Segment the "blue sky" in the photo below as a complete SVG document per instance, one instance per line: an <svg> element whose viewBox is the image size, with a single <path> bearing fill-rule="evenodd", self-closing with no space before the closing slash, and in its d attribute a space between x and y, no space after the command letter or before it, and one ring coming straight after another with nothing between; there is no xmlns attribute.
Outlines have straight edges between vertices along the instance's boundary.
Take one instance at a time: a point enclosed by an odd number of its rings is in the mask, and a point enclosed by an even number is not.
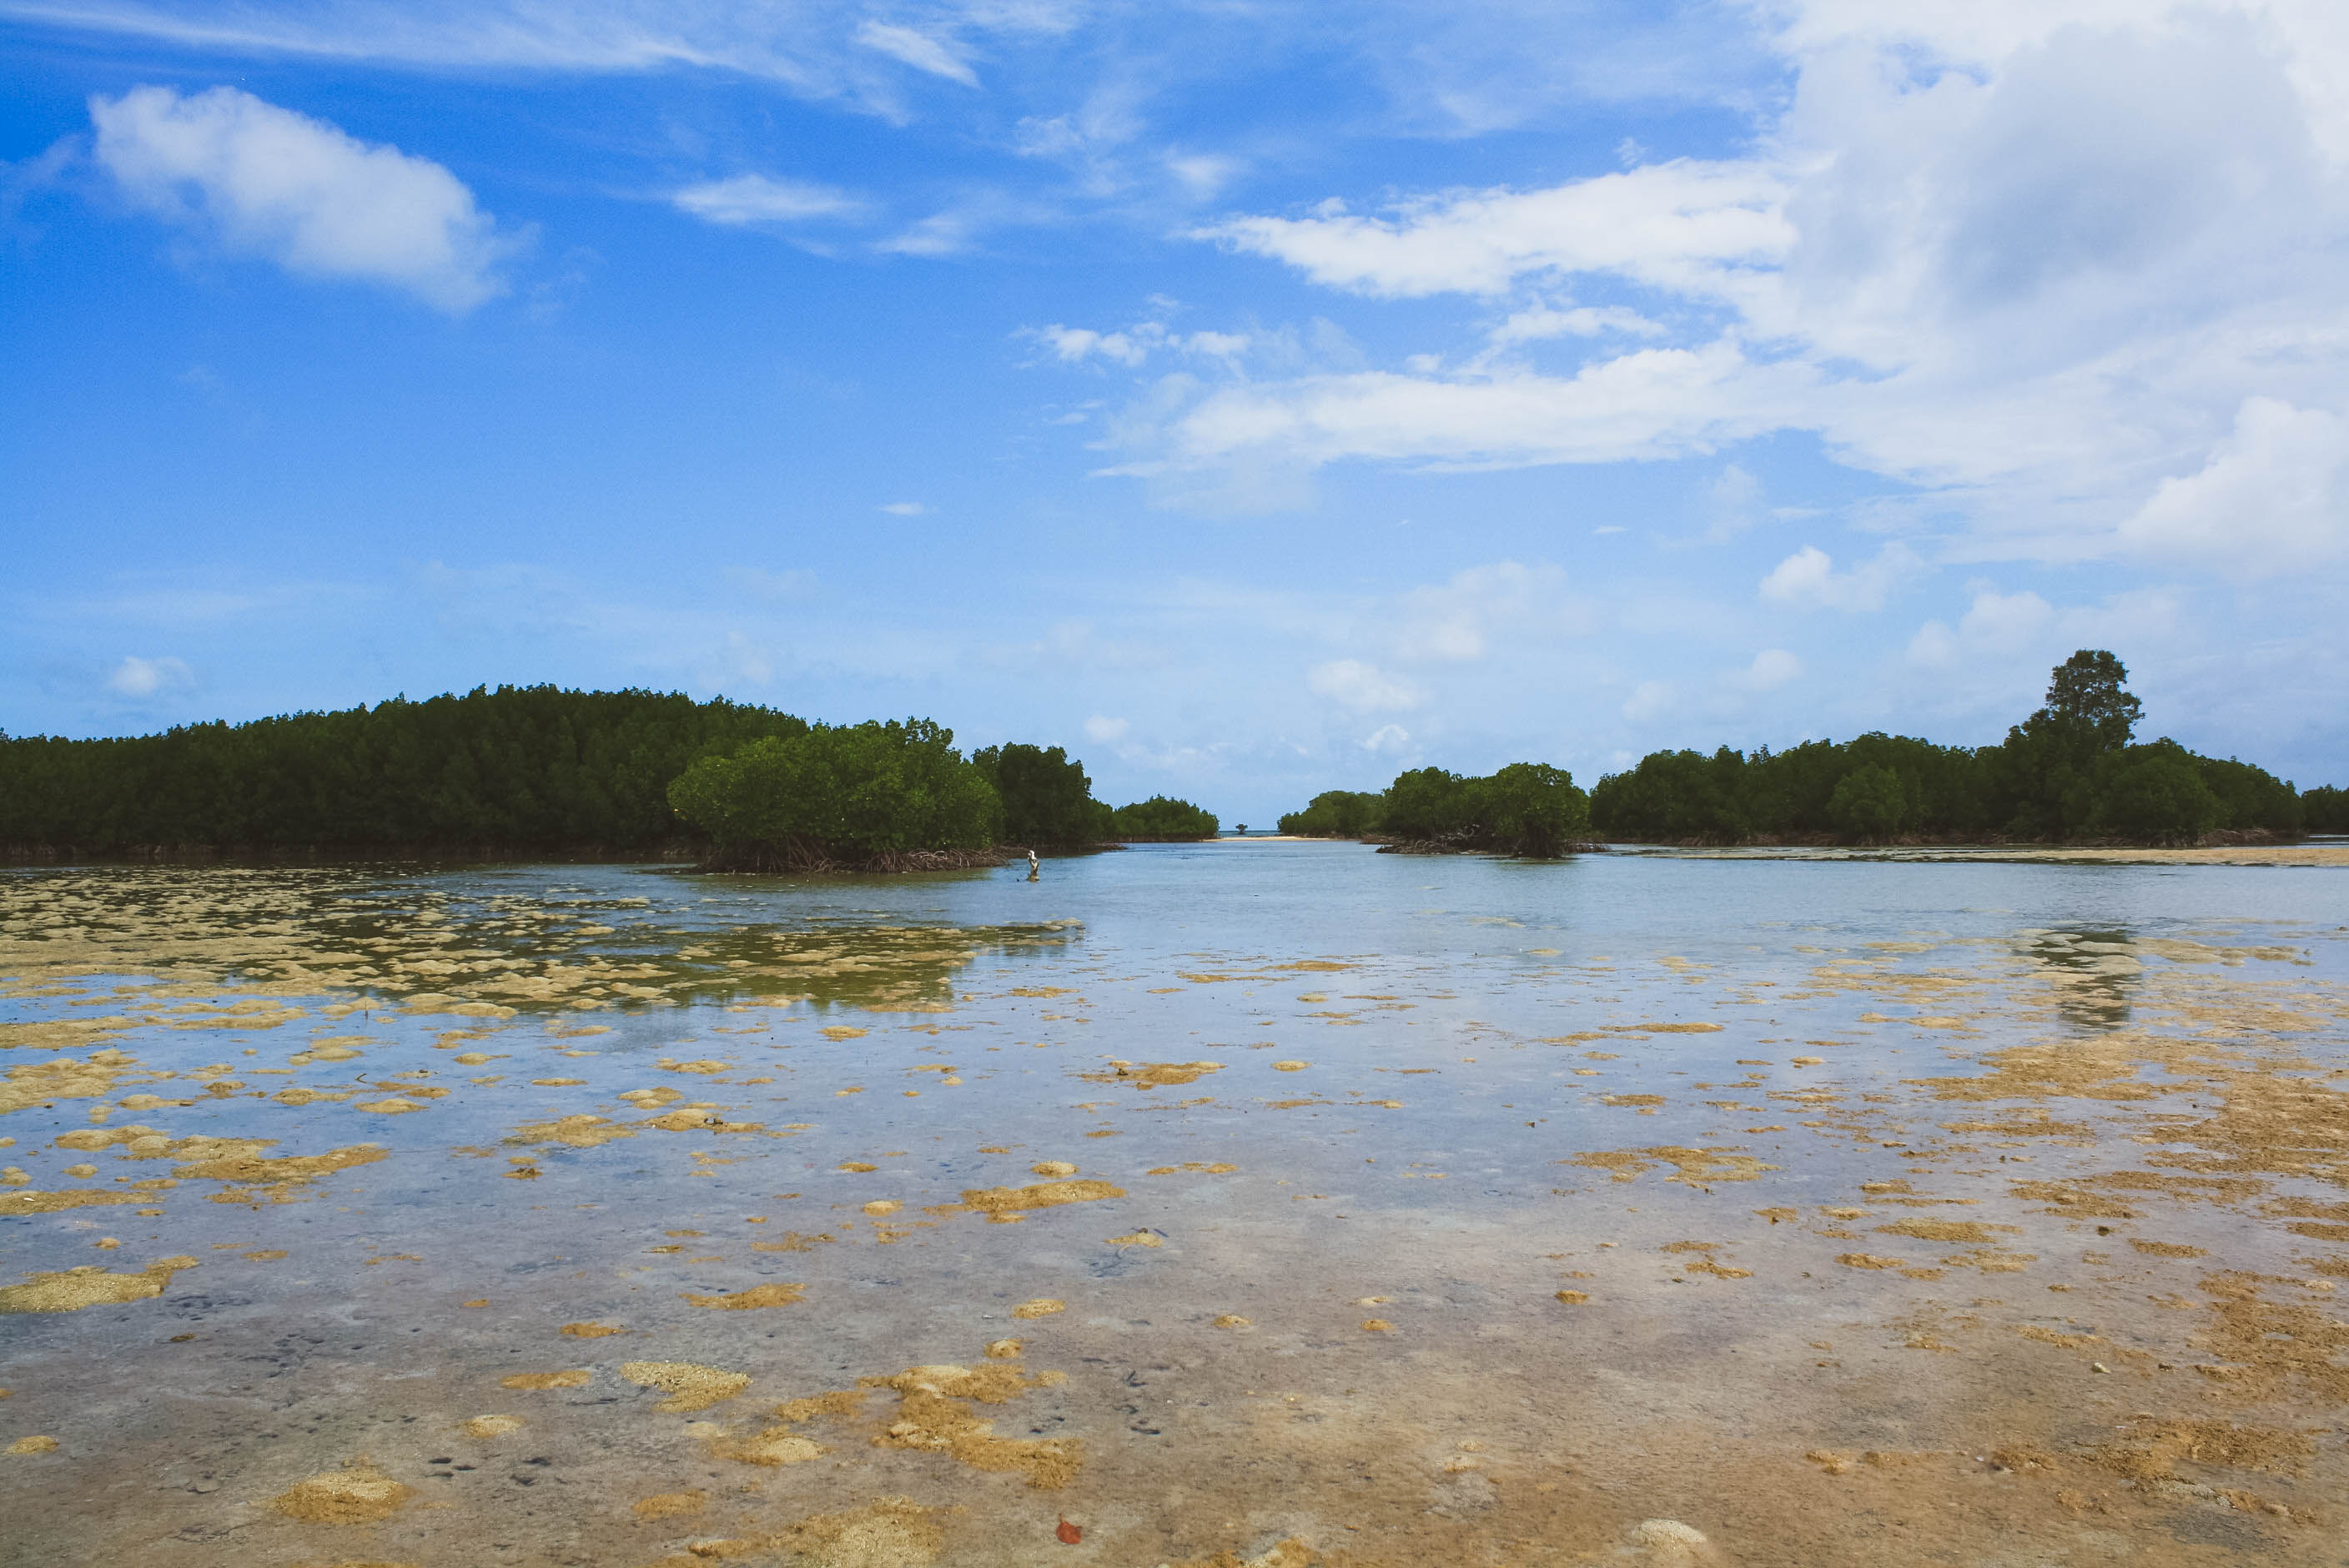
<svg viewBox="0 0 2349 1568"><path fill-rule="evenodd" d="M2333 4L0 4L0 728L88 736L512 682L683 687L833 719L923 713L975 744L1021 738L1070 746L1111 799L1174 792L1244 821L1413 766L1557 760L1588 780L1655 747L1778 744L1878 727L1981 743L2035 705L2049 665L2081 645L2119 652L2156 731L2313 783L2348 782L2349 15Z"/></svg>

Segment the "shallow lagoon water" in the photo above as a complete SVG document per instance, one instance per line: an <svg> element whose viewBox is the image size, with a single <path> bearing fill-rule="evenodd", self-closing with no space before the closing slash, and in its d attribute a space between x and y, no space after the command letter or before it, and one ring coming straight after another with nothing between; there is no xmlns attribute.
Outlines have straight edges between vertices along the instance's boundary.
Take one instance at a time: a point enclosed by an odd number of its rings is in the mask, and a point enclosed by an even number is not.
<svg viewBox="0 0 2349 1568"><path fill-rule="evenodd" d="M1226 1564L2325 1563L2348 1562L2341 1408L2349 1402L2349 1002L2338 870L1604 855L1549 866L1265 842L1150 847L1015 872L793 882L634 868L23 871L0 877L0 1560L154 1564Z"/></svg>

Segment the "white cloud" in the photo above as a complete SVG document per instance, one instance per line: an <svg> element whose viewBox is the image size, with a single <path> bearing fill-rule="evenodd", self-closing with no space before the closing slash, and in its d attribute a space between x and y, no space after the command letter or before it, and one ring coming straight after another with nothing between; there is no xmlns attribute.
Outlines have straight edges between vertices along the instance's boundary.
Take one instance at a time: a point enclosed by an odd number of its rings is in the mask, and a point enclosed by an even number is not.
<svg viewBox="0 0 2349 1568"><path fill-rule="evenodd" d="M970 67L941 43L923 33L900 26L868 20L856 30L856 41L916 69L970 87L978 87L978 78Z"/></svg>
<svg viewBox="0 0 2349 1568"><path fill-rule="evenodd" d="M1361 660L1343 659L1315 665L1309 673L1309 685L1314 692L1355 711L1407 711L1421 706L1426 698L1421 688L1409 680L1385 674Z"/></svg>
<svg viewBox="0 0 2349 1568"><path fill-rule="evenodd" d="M1930 667L1947 667L1968 662L2012 657L2040 640L2055 618L2055 611L2037 594L2026 591L2006 595L1988 588L1979 588L1969 609L1955 629L1938 620L1927 622L1911 639L1907 654L1912 663Z"/></svg>
<svg viewBox="0 0 2349 1568"><path fill-rule="evenodd" d="M1122 740L1130 729L1130 721L1124 718L1093 715L1084 721L1082 728L1087 738L1098 744L1110 744Z"/></svg>
<svg viewBox="0 0 2349 1568"><path fill-rule="evenodd" d="M1513 313L1487 334L1487 342L1494 349L1504 349L1526 343L1549 340L1564 336L1592 338L1608 335L1624 335L1649 337L1666 335L1670 329L1626 306L1570 306L1563 309L1544 304Z"/></svg>
<svg viewBox="0 0 2349 1568"><path fill-rule="evenodd" d="M445 167L391 147L364 143L334 126L222 86L187 98L166 87L139 87L111 99L95 95L88 103L96 131L95 156L132 202L235 253L263 257L305 276L353 278L400 288L443 310L461 313L505 289L495 269L516 247L477 206L471 191Z"/></svg>
<svg viewBox="0 0 2349 1568"><path fill-rule="evenodd" d="M1414 748L1413 737L1401 726L1391 723L1378 728L1360 743L1362 749L1380 757L1397 758L1411 754Z"/></svg>
<svg viewBox="0 0 2349 1568"><path fill-rule="evenodd" d="M2216 445L2199 472L2162 480L2144 505L2120 525L2121 540L2145 553L2207 563L2233 577L2261 577L2339 559L2349 548L2349 420L2323 409L2301 408L2276 398L2253 397L2240 405L2232 432Z"/></svg>
<svg viewBox="0 0 2349 1568"><path fill-rule="evenodd" d="M1525 566L1514 561L1463 569L1443 585L1421 587L1406 593L1396 607L1402 621L1393 644L1398 657L1413 662L1468 662L1485 658L1496 637L1514 643L1588 632L1590 616L1569 598L1566 573L1553 565Z"/></svg>
<svg viewBox="0 0 2349 1568"><path fill-rule="evenodd" d="M1320 285L1381 299L1454 294L1504 302L1503 315L1443 355L1418 344L1390 368L1266 367L1152 391L1119 426L1120 471L1185 493L1169 476L1209 469L1252 475L1265 494L1306 495L1299 475L1341 460L1489 467L1687 458L1773 431L1813 432L1837 460L1907 486L1949 526L1951 559L2208 558L2210 509L2270 474L2233 572L2248 575L2337 557L2333 473L2317 449L2349 378L2349 304L2336 260L2349 242L2349 15L2308 0L1884 5L1797 0L1761 22L1794 84L1784 108L1762 110L1751 159L1650 164L1531 190L1422 192L1370 213L1342 205L1232 218L1196 232L1230 251L1273 259ZM1563 289L1632 294L1632 302L1599 307L1560 303Z"/></svg>
<svg viewBox="0 0 2349 1568"><path fill-rule="evenodd" d="M1795 237L1782 213L1785 190L1776 173L1752 163L1706 163L1682 160L1530 191L1498 190L1422 199L1382 219L1356 215L1332 201L1308 218L1252 217L1231 220L1197 232L1235 250L1284 261L1321 284L1392 298L1456 292L1499 294L1526 274L1613 273L1685 293L1734 294L1733 271L1783 258Z"/></svg>
<svg viewBox="0 0 2349 1568"><path fill-rule="evenodd" d="M810 220L854 218L865 211L862 202L835 188L812 182L780 180L752 172L719 180L701 181L677 190L669 199L680 210L710 222L732 226Z"/></svg>
<svg viewBox="0 0 2349 1568"><path fill-rule="evenodd" d="M1896 542L1884 546L1875 557L1847 573L1836 573L1831 556L1809 544L1782 561L1762 580L1759 592L1764 599L1798 608L1832 608L1854 611L1878 611L1895 587L1917 573L1921 564L1909 548Z"/></svg>
<svg viewBox="0 0 2349 1568"><path fill-rule="evenodd" d="M1706 490L1708 518L1707 539L1718 543L1742 532L1758 520L1764 488L1757 477L1738 463L1727 464Z"/></svg>
<svg viewBox="0 0 2349 1568"><path fill-rule="evenodd" d="M878 510L889 515L911 518L928 514L933 509L926 503L913 500L905 500L882 504Z"/></svg>
<svg viewBox="0 0 2349 1568"><path fill-rule="evenodd" d="M163 692L193 686L195 678L191 668L181 659L171 655L151 659L127 655L108 676L107 688L121 696L139 700L154 696Z"/></svg>
<svg viewBox="0 0 2349 1568"><path fill-rule="evenodd" d="M1233 361L1257 346L1253 335L1206 330L1186 334L1174 333L1164 322L1153 320L1109 333L1056 324L1019 333L1045 346L1061 363L1073 365L1097 358L1133 366L1140 366L1154 354L1163 352L1202 356L1211 360Z"/></svg>
<svg viewBox="0 0 2349 1568"><path fill-rule="evenodd" d="M1805 668L1802 659L1787 650L1773 648L1761 651L1745 669L1731 673L1726 683L1735 689L1754 693L1763 693L1777 689L1802 676Z"/></svg>

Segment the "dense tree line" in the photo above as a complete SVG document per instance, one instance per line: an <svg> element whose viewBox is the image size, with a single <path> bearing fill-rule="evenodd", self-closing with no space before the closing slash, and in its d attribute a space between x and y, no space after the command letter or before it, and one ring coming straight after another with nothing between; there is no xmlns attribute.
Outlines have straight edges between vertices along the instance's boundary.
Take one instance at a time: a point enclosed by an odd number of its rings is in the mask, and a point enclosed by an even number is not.
<svg viewBox="0 0 2349 1568"><path fill-rule="evenodd" d="M1116 808L1112 814L1113 839L1128 841L1164 841L1214 839L1221 829L1217 817L1187 801L1155 795L1149 799Z"/></svg>
<svg viewBox="0 0 2349 1568"><path fill-rule="evenodd" d="M266 847L469 846L645 848L680 835L667 789L698 757L756 739L804 734L805 721L768 708L638 690L585 692L512 686L329 712L299 713L241 724L199 723L145 737L78 740L42 738L0 739L0 841L104 853L147 846Z"/></svg>
<svg viewBox="0 0 2349 1568"><path fill-rule="evenodd" d="M691 763L667 791L678 816L710 838L718 863L751 869L778 869L837 863L896 865L910 852L987 850L995 841L1003 814L1001 802L985 770L953 748L952 732L925 718L834 727L816 724L796 734L766 737Z"/></svg>
<svg viewBox="0 0 2349 1568"><path fill-rule="evenodd" d="M646 691L582 692L534 686L254 720L192 725L146 737L82 740L0 736L0 845L98 855L160 848L295 851L640 852L683 839L708 842L735 864L904 863L912 852L978 851L1002 841L1043 848L1089 847L1119 838L1213 836L1216 819L1191 804L1159 798L1114 810L1093 799L1084 769L1061 749L1011 744L962 757L948 731L926 719L829 727L762 707Z"/></svg>
<svg viewBox="0 0 2349 1568"><path fill-rule="evenodd" d="M1544 764L1516 762L1485 777L1464 777L1433 767L1402 773L1381 793L1328 791L1315 797L1303 811L1286 814L1278 820L1280 832L1312 836L1377 837L1455 848L1475 848L1539 858L1559 856L1589 830L1590 799L1566 770Z"/></svg>
<svg viewBox="0 0 2349 1568"><path fill-rule="evenodd" d="M2338 815L2339 790L2313 790L2307 798L2253 764L2197 756L2172 740L2135 741L2141 705L2126 688L2126 668L2108 652L2082 650L2054 672L2044 705L1993 746L1969 748L1871 732L1848 742L1810 741L1785 751L1655 752L1627 771L1603 778L1592 791L1592 823L1602 835L1627 841L1736 842L1762 839L1832 839L1848 841L2002 837L2027 840L2117 839L2189 843L2218 830L2261 830L2283 837L2321 830L2307 810L2315 803L2323 821Z"/></svg>

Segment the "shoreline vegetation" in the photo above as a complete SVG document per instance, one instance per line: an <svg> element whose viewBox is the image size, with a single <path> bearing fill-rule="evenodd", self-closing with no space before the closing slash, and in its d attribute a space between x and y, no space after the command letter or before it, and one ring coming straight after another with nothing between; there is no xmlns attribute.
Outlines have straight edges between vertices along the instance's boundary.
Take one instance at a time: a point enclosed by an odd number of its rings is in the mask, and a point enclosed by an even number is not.
<svg viewBox="0 0 2349 1568"><path fill-rule="evenodd" d="M1013 856L1089 853L1138 842L1213 838L1217 819L1193 803L1159 797L1114 809L1094 799L1083 767L1060 748L1009 743L962 755L948 730L927 718L827 726L764 707L647 691L585 692L534 686L254 720L187 726L152 736L82 740L0 736L0 859L15 862L422 860L695 861L707 870L909 872L999 866Z"/></svg>
<svg viewBox="0 0 2349 1568"><path fill-rule="evenodd" d="M1810 741L1782 751L1658 751L1593 786L1581 816L1558 815L1547 839L1522 833L1504 779L1537 765L1516 764L1482 780L1428 768L1400 775L1384 792L1327 791L1278 822L1284 835L1390 841L1382 853L1506 853L1535 858L1604 847L1578 836L1630 844L1735 847L2207 847L2291 843L2309 833L2349 833L2349 791L2328 786L2302 791L2251 763L2198 756L2169 738L2136 742L2142 705L2126 688L2126 668L2109 651L2082 650L2054 670L2044 705L1994 745L1971 749L1874 732L1847 742Z"/></svg>

